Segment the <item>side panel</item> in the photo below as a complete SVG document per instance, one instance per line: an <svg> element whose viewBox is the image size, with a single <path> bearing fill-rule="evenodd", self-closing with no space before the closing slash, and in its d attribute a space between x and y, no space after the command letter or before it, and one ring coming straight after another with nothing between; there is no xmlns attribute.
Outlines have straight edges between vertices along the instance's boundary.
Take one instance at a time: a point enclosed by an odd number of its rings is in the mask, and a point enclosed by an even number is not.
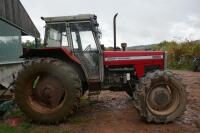
<svg viewBox="0 0 200 133"><path fill-rule="evenodd" d="M0 62L11 61L18 61L21 59L19 58L22 54L22 50L21 39L21 31L18 29L12 26L5 22L0 19Z"/></svg>
<svg viewBox="0 0 200 133"><path fill-rule="evenodd" d="M22 68L22 63L24 63L19 61L17 62L8 62L0 63L0 85L4 86L4 87L8 88L9 85L14 82L14 81L17 77L18 73Z"/></svg>

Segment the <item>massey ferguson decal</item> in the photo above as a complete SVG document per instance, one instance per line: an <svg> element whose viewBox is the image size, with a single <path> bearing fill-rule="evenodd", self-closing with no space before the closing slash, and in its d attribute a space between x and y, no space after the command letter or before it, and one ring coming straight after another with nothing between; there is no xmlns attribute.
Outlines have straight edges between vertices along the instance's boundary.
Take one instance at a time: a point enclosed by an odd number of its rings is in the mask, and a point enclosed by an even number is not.
<svg viewBox="0 0 200 133"><path fill-rule="evenodd" d="M132 60L142 60L157 59L163 59L163 55L153 55L149 56L136 56L122 57L107 57L106 56L105 61L117 61Z"/></svg>
<svg viewBox="0 0 200 133"><path fill-rule="evenodd" d="M109 66L116 65L114 66L125 65L134 65L139 72L140 70L142 77L144 73L143 69L144 66L157 65L159 66L162 71L164 67L164 63L165 53L162 51L116 51L104 51L104 55L103 53L104 59L104 65ZM138 71L138 75L140 75L140 74ZM140 65L143 64L142 66Z"/></svg>

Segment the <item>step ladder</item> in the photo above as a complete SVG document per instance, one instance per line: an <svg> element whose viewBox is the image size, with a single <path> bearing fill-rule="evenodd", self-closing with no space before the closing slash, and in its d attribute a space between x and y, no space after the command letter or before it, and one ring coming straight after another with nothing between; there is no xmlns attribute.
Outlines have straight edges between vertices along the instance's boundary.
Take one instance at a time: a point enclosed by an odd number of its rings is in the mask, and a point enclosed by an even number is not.
<svg viewBox="0 0 200 133"><path fill-rule="evenodd" d="M89 90L88 95L89 102L90 101L98 101L99 99L99 95L101 91L102 90Z"/></svg>

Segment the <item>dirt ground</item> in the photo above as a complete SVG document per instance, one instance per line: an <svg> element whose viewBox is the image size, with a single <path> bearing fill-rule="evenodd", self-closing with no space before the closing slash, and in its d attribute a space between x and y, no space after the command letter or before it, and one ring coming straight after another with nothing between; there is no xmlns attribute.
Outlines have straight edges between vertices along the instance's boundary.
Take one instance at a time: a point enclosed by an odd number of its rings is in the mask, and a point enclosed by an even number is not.
<svg viewBox="0 0 200 133"><path fill-rule="evenodd" d="M181 71L173 71L177 74L183 78L183 82L187 85L187 109L182 117L178 119L172 123L166 124L157 124L147 123L141 120L136 110L133 105L133 102L129 96L124 92L117 92L103 91L100 95L97 102L94 98L89 102L86 96L82 98L81 102L81 106L76 114L69 118L69 120L64 123L58 125L54 125L48 126L37 125L33 130L39 129L43 130L44 129L48 129L52 132L62 129L63 132L88 133L200 133L200 73Z"/></svg>

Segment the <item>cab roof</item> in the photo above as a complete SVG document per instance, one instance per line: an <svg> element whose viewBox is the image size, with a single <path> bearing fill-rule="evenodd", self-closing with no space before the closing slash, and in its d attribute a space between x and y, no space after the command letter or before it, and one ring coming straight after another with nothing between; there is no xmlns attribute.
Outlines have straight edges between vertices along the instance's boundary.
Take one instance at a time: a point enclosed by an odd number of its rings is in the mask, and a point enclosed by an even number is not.
<svg viewBox="0 0 200 133"><path fill-rule="evenodd" d="M51 17L42 17L40 18L46 22L46 23L57 22L64 22L77 21L81 21L95 19L95 21L97 17L95 16L97 15L91 14L78 14L80 15L69 16L65 16Z"/></svg>

